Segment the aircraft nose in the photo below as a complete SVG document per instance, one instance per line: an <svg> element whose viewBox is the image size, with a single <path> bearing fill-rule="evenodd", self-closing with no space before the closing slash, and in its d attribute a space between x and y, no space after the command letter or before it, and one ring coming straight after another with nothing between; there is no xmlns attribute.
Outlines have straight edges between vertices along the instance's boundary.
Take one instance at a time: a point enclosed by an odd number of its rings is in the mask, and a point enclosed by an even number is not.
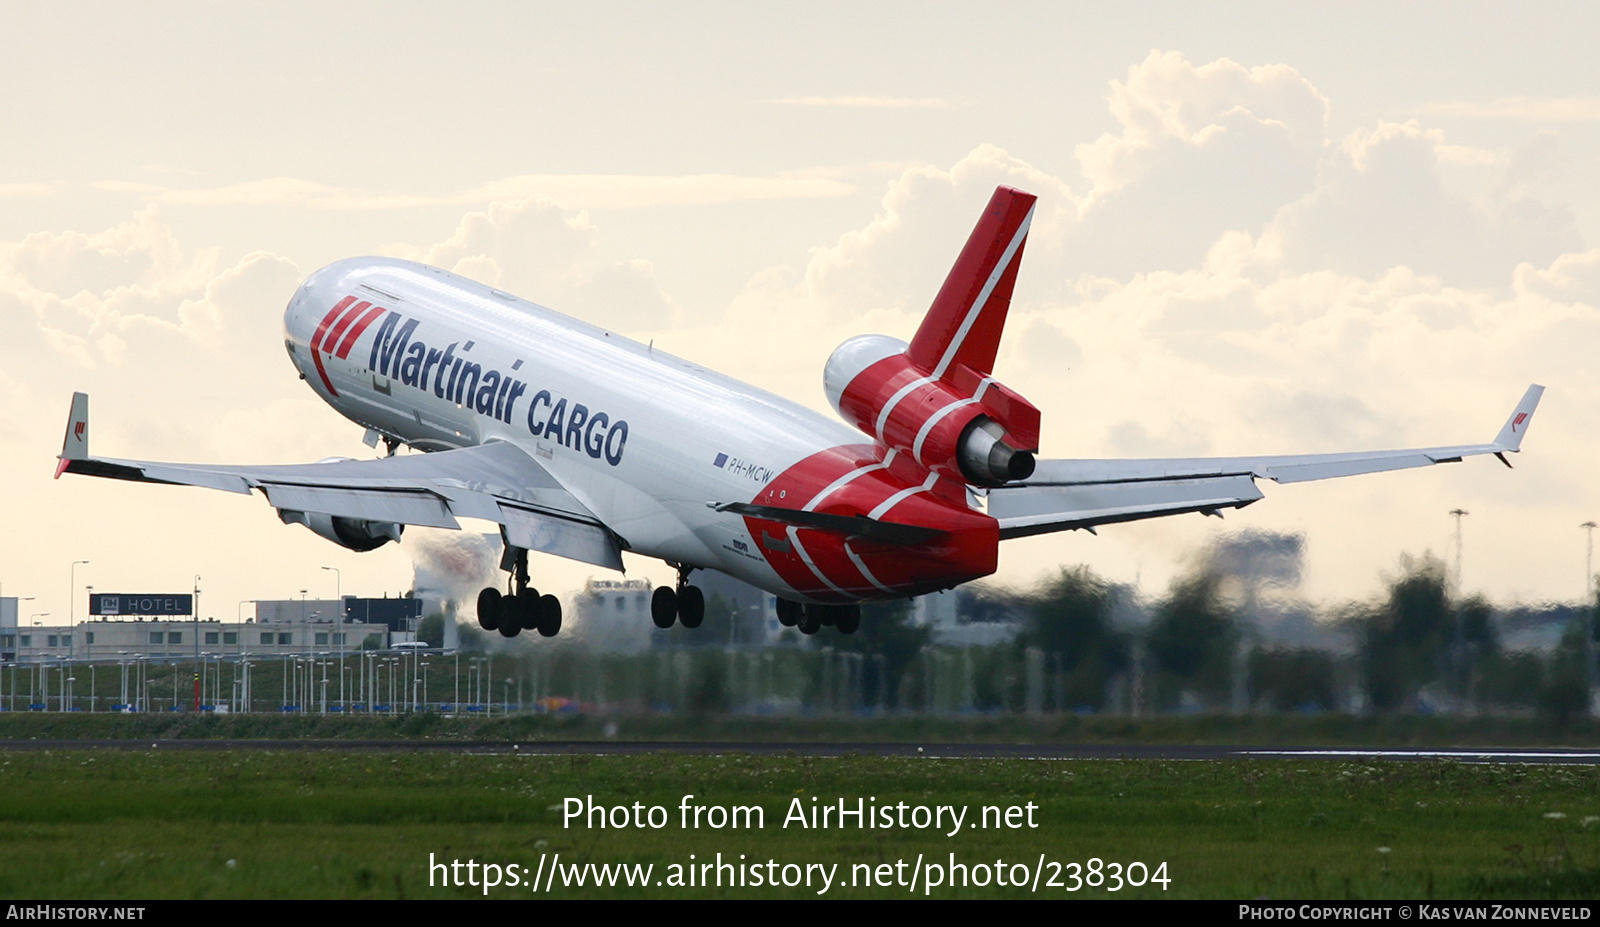
<svg viewBox="0 0 1600 927"><path fill-rule="evenodd" d="M284 335L286 341L307 344L310 336L307 319L308 285L303 283L295 292L286 306L283 319Z"/></svg>
<svg viewBox="0 0 1600 927"><path fill-rule="evenodd" d="M306 375L310 353L309 347L316 322L314 315L315 301L312 297L312 283L309 279L296 290L286 307L283 319L284 346L293 364L303 377Z"/></svg>

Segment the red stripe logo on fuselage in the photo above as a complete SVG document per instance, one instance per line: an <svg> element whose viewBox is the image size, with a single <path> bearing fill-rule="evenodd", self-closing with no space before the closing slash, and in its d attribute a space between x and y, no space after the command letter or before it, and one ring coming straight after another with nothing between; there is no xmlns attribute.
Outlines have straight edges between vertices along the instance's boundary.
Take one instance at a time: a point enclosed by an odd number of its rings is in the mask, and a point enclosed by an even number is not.
<svg viewBox="0 0 1600 927"><path fill-rule="evenodd" d="M335 397L339 395L325 370L322 359L323 353L345 360L355 342L371 323L386 310L367 301L358 302L354 296L347 296L338 302L322 319L309 344L314 365L328 392Z"/></svg>

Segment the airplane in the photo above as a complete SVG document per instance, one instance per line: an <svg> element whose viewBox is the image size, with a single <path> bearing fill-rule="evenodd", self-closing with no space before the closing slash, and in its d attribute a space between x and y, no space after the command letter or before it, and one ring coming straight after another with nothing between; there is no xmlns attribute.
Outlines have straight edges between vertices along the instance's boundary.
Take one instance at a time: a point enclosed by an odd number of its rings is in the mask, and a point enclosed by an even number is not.
<svg viewBox="0 0 1600 927"><path fill-rule="evenodd" d="M309 275L286 306L285 346L302 380L388 454L368 461L340 458L299 465L227 466L94 458L88 451L88 396L75 393L56 472L263 494L280 516L350 550L367 551L399 538L406 524L458 529L460 517L497 523L503 540L507 590L483 588L476 604L479 625L510 638L527 629L552 638L562 628L561 603L530 583L528 554L535 551L621 571L624 551L663 561L677 570L677 583L654 589L650 612L657 627L698 627L705 614L704 594L688 580L695 570L720 570L776 595L779 622L809 635L826 625L851 634L860 626L860 603L942 591L995 572L1001 540L1183 513L1218 515L1264 498L1256 480L1290 483L1455 462L1467 456L1518 452L1544 388L1531 385L1495 438L1486 444L1336 454L1178 459L1038 459L1042 422L1038 408L995 378L993 369L1037 198L1018 189L997 187L911 341L867 333L844 341L823 366L823 390L843 422L665 352L435 267L389 258L353 258L331 264Z"/></svg>

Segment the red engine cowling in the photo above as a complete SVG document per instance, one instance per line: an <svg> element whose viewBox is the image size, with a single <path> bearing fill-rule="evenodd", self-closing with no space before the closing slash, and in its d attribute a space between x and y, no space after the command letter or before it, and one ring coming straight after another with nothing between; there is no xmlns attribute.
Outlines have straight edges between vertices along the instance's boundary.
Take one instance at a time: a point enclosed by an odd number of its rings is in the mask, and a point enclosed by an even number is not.
<svg viewBox="0 0 1600 927"><path fill-rule="evenodd" d="M835 410L848 422L885 445L906 454L927 469L983 486L996 486L1032 475L1039 439L1040 415L1033 405L992 378L961 364L951 364L940 378L911 359L906 342L883 335L863 335L847 340L831 356L824 370L824 389Z"/></svg>

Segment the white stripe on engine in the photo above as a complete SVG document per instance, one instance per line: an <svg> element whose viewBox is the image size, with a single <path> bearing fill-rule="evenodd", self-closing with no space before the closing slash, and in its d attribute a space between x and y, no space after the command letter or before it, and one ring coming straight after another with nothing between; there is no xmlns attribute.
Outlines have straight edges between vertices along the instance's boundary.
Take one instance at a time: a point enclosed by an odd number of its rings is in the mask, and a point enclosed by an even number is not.
<svg viewBox="0 0 1600 927"><path fill-rule="evenodd" d="M890 397L881 411L875 426L876 435L879 440L884 440L884 432L888 418L896 405L907 395L914 390L924 385L935 382L936 377L921 377L907 384Z"/></svg>
<svg viewBox="0 0 1600 927"><path fill-rule="evenodd" d="M923 444L933 428L944 417L962 407L976 403L977 399L966 399L950 403L932 415L921 427L916 437L912 451L914 459L921 463L927 464L921 458Z"/></svg>

